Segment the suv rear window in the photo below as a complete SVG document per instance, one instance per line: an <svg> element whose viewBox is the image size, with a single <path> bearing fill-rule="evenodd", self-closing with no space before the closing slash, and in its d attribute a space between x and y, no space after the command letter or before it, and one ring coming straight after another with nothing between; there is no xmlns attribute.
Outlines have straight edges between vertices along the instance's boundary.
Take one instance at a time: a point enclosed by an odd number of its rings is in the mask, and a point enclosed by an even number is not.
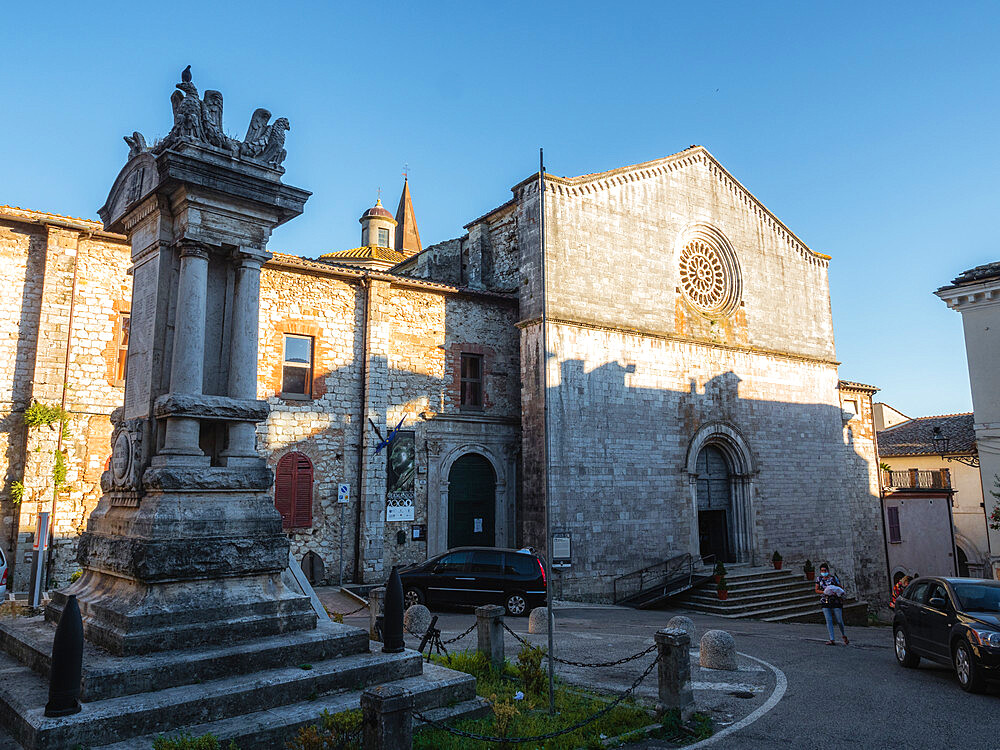
<svg viewBox="0 0 1000 750"><path fill-rule="evenodd" d="M515 575L523 577L537 577L541 571L538 561L533 557L526 554L510 553L506 553L506 573L509 575Z"/></svg>

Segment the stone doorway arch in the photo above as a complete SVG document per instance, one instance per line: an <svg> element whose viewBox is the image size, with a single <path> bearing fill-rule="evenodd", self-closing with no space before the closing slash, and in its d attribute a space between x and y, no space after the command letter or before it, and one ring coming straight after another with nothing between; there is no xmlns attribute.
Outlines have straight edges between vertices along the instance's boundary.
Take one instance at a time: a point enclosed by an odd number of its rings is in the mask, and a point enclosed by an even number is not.
<svg viewBox="0 0 1000 750"><path fill-rule="evenodd" d="M734 425L722 422L712 422L704 425L696 432L688 447L686 465L690 491L690 501L693 517L691 540L691 554L703 555L703 541L709 536L712 540L711 546L717 550L707 554L720 554L726 562L752 562L754 557L753 482L758 469L747 440ZM719 538L725 534L724 544Z"/></svg>

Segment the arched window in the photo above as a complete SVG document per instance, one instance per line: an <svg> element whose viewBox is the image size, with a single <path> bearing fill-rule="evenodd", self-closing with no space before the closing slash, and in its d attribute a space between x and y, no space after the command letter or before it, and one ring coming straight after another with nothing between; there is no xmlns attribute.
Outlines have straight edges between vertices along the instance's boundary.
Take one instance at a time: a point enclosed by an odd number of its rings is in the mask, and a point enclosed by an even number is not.
<svg viewBox="0 0 1000 750"><path fill-rule="evenodd" d="M275 506L281 515L284 528L306 528L312 526L312 498L313 466L307 457L299 452L292 452L285 455L277 462L275 484Z"/></svg>

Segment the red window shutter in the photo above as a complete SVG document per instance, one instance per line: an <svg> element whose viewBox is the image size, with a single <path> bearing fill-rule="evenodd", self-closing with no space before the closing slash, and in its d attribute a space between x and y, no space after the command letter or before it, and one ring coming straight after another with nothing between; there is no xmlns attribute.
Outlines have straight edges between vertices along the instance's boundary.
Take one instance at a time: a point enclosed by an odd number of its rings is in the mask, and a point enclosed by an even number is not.
<svg viewBox="0 0 1000 750"><path fill-rule="evenodd" d="M296 470L294 486L294 506L293 510L294 526L299 527L312 527L312 496L313 468L308 458L302 454L296 454Z"/></svg>
<svg viewBox="0 0 1000 750"><path fill-rule="evenodd" d="M294 475L295 462L292 453L282 457L277 464L275 483L275 506L281 516L283 528L287 528L293 524L292 511L293 507Z"/></svg>

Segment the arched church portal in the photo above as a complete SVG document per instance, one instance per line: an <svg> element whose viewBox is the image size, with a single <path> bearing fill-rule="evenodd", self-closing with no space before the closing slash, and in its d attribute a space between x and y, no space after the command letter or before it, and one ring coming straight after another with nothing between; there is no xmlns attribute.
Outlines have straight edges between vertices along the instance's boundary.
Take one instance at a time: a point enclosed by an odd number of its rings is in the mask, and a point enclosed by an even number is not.
<svg viewBox="0 0 1000 750"><path fill-rule="evenodd" d="M724 423L705 424L697 433L688 448L687 465L695 522L692 537L692 552L726 562L752 562L754 549L753 540L752 487L755 466L748 444L739 431Z"/></svg>
<svg viewBox="0 0 1000 750"><path fill-rule="evenodd" d="M496 475L490 462L486 457L476 453L469 453L456 460L449 471L448 482L448 548L463 546L496 546Z"/></svg>
<svg viewBox="0 0 1000 750"><path fill-rule="evenodd" d="M701 450L698 456L696 465L698 476L696 484L697 488L699 543L699 551L703 558L711 557L726 562L731 562L733 558L730 541L729 524L733 513L730 483L731 472L726 457L718 447L709 444Z"/></svg>

